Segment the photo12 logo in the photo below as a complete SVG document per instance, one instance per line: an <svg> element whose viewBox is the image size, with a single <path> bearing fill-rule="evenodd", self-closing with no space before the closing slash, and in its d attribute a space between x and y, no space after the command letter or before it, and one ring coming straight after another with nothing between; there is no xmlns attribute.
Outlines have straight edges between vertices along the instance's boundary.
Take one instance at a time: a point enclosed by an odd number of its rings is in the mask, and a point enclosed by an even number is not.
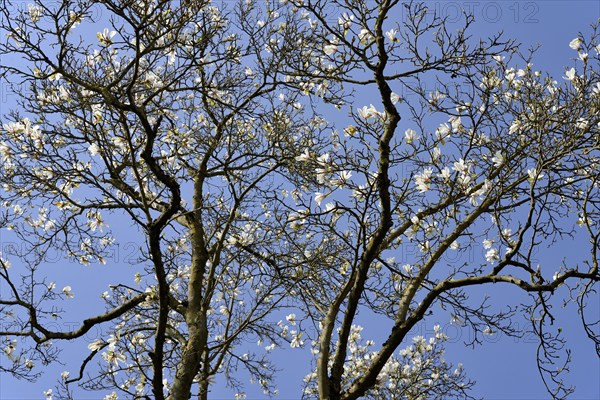
<svg viewBox="0 0 600 400"><path fill-rule="evenodd" d="M447 23L458 23L464 20L464 15L470 15L474 17L476 21L483 21L489 23L526 23L531 24L540 22L538 18L540 9L539 3L531 1L515 1L511 2L497 1L429 1L424 3L426 7L425 17L430 19L439 18L445 19ZM407 9L403 9L402 14L403 22L409 21L409 14Z"/></svg>

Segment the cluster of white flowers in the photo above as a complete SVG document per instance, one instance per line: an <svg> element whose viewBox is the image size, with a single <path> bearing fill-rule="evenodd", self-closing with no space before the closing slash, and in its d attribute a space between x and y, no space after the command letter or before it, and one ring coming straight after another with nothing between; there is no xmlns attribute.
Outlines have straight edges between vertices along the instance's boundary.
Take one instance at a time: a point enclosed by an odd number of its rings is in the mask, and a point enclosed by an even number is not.
<svg viewBox="0 0 600 400"><path fill-rule="evenodd" d="M399 351L399 357L393 356L387 361L377 377L376 385L370 390L370 394L378 398L392 398L394 393L411 393L416 396L406 396L410 398L421 398L416 394L427 397L426 393L433 388L437 390L441 387L447 388L449 392L457 390L465 385L461 364L455 369L443 359L444 351L442 345L448 338L437 324L434 328L434 335L428 340L421 336L413 337L413 344ZM362 326L353 325L349 336L347 361L344 366L344 373L342 379L343 388L349 387L353 381L363 376L373 359L377 356L379 352L371 350L376 344L372 341L362 339ZM316 395L316 371L305 377L305 395Z"/></svg>

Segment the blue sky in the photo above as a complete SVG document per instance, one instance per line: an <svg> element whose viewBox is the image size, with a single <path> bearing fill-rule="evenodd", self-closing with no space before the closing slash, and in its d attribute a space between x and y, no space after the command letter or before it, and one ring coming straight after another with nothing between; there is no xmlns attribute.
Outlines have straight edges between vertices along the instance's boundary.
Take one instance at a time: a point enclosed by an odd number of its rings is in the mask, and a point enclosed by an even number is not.
<svg viewBox="0 0 600 400"><path fill-rule="evenodd" d="M534 68L551 73L559 81L576 53L568 47L569 41L582 33L584 38L590 31L589 25L600 18L600 2L592 1L431 1L427 4L452 20L460 6L474 11L476 21L472 35L486 37L501 30L509 37L517 38L526 47L542 44L534 60ZM432 318L423 322L414 329L414 334L431 335L435 323L440 323L450 338L446 358L453 363L463 363L469 378L478 382L472 394L490 399L542 399L548 397L536 369L535 360L536 339L531 337L516 340L498 335L487 337L485 345L466 349L463 343L471 334L450 324L446 314L436 313ZM71 283L77 297L64 307L70 313L62 322L62 327L73 328L82 317L93 315L102 305L98 295L110 284L115 273L133 278L134 269L125 261L135 250L135 245L122 242L117 253L107 266L81 267L73 263L58 260L43 267L55 276L58 288ZM563 328L573 355L572 371L566 378L567 382L578 387L572 399L600 399L600 363L592 343L585 336L574 306L556 312L559 318L556 324ZM53 365L46 368L47 372L37 383L21 382L0 374L0 400L43 399L42 392L53 386L62 370L75 371L88 343L95 339L96 331L92 331L84 340L65 346L63 361L67 365ZM302 377L309 372L309 349L276 351L273 357L282 369L278 381L282 400L299 398ZM539 255L542 260L552 261L587 250L582 243L574 242L560 244ZM481 294L488 292L493 295L494 304L500 305L521 295L517 290L490 288L481 288ZM1 113L6 113L14 104L14 99L3 85L0 99ZM218 384L211 398L227 399L232 397L232 392L219 389ZM366 329L379 330L380 321L368 318L362 321ZM130 226L114 220L111 226L124 234ZM248 386L248 398L262 398L260 390ZM0 241L3 247L12 239L0 230ZM600 304L590 304L595 311L590 315L598 317L600 313ZM515 318L515 323L525 325L527 320ZM98 398L90 395L81 398L89 399Z"/></svg>

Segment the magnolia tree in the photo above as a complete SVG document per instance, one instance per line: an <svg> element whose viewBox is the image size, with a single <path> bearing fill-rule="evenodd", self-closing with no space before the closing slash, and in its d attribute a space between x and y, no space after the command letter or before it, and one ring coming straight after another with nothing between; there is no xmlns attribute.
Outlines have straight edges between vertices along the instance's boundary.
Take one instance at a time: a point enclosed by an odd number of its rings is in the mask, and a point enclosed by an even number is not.
<svg viewBox="0 0 600 400"><path fill-rule="evenodd" d="M324 97L350 116L350 124L338 127L326 149L307 148L296 160L314 171L299 182L298 193L291 201L276 199L271 209L298 209L282 222L288 242L294 245L289 258L305 262L296 294L303 302L306 315L315 325L316 370L307 379L307 392L322 399L463 397L470 383L464 380L460 369L454 373L435 350L442 334L425 343L422 337L399 354L409 359L399 360L396 352L412 328L438 306L449 311L454 319L476 331L475 342L496 330L512 336L523 334L510 320L517 311L531 319L531 331L539 337L538 366L551 396L564 397L571 392L559 376L568 363L568 352L560 357L564 342L559 331L549 327L554 318L552 297L559 289L578 304L584 328L599 350L598 324L585 314L585 304L600 279L598 260L600 229L600 78L599 74L600 44L596 25L589 38L578 37L569 42L575 60L557 80L533 68L532 54L521 52L516 44L499 36L474 42L468 32L473 20L468 14L458 29L420 4L401 4L397 1L300 1L295 4L309 19L314 36L328 42L324 48L313 50L313 62L300 72L344 87L344 96ZM487 302L469 301L470 286L511 286L530 295L528 301L498 310ZM359 312L383 315L389 329L382 344L357 342L356 320ZM569 236L581 241L590 252L547 264L535 262L538 253ZM336 4L336 15L328 11L332 2ZM480 259L473 249L485 249Z"/></svg>
<svg viewBox="0 0 600 400"><path fill-rule="evenodd" d="M207 1L85 1L37 2L20 11L18 5L3 1L2 18L6 39L0 47L3 57L2 74L22 97L13 112L3 116L1 176L3 213L2 227L27 244L21 251L3 254L0 272L4 289L0 303L8 366L1 370L31 380L40 372L36 365L55 361L59 354L52 342L75 340L100 325L105 336L91 343L79 369L62 375L59 391L45 393L70 398L76 386L109 392L107 398L128 397L187 399L191 393L206 399L214 374L224 374L235 389L241 385L236 370L246 368L252 378L271 394L273 367L264 355L282 341L294 342L296 332L284 333L268 315L286 302L287 282L261 257L276 240L262 222L276 217L264 205L302 149L320 142L324 122L303 110L305 106L297 100L310 78L283 74L283 68L306 59L305 48L315 47L298 13L246 1L220 8ZM133 286L125 279L113 283L104 297L106 312L86 317L77 329L62 331L49 328L61 315L60 301L71 299L82 286L55 287L51 277L41 275L46 253L54 248L83 265L108 263L115 238L107 226L110 218L128 222L143 240ZM267 350L248 353L236 348L247 340L267 342ZM29 338L22 347L14 338ZM17 260L24 268L9 268Z"/></svg>
<svg viewBox="0 0 600 400"><path fill-rule="evenodd" d="M1 371L26 379L36 379L39 366L58 359L57 341L74 341L99 327L105 336L91 343L77 371L62 374L53 395L71 399L77 386L107 393L106 398L207 398L214 375L222 375L243 399L242 370L273 396L275 367L267 353L286 342L293 348L313 346L314 371L305 378L304 397L328 399L464 398L472 385L462 369L444 360L444 331L437 326L432 337L409 337L409 330L440 307L475 332L474 343L493 331L522 336L511 320L516 314L528 316L539 339L538 366L551 395L562 398L571 392L560 377L569 360L560 358L565 340L551 326L556 295L577 303L585 331L599 348L596 324L584 311L598 279L600 119L599 44L597 30L570 43L575 60L557 80L533 68L533 56L499 35L479 42L469 36L473 18L466 14L459 30L421 4L401 4L397 1L285 1L212 4L208 1L64 1L48 4L40 1L21 11L3 1L2 77L16 88L27 88L14 111L2 116L1 163L2 228L28 245L2 255L0 273L4 288L0 302L4 348L9 363ZM106 311L86 317L77 329L58 331L51 324L63 315L60 304L76 294L75 284L58 289L43 267L49 251L58 249L83 265L112 262L108 255L119 236L106 223L127 220L142 243L133 284L118 276L103 297ZM526 292L528 301L501 309L468 297L473 286L499 286L487 289L505 296L502 285ZM552 264L537 263L536 253L568 237L583 241L590 251ZM389 328L379 344L358 323L359 311ZM245 351L246 342L263 344L256 352ZM485 248L480 260L474 249Z"/></svg>

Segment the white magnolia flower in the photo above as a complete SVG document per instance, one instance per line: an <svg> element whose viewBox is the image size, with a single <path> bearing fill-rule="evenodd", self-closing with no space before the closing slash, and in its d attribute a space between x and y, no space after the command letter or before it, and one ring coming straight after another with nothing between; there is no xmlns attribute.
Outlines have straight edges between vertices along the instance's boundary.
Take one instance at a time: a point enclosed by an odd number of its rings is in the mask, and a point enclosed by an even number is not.
<svg viewBox="0 0 600 400"><path fill-rule="evenodd" d="M351 137L355 135L358 131L358 130L355 125L350 125L345 128L344 129L344 133L346 137Z"/></svg>
<svg viewBox="0 0 600 400"><path fill-rule="evenodd" d="M520 120L519 119L515 119L511 124L511 125L509 128L509 135L511 135L515 133L516 131L517 133L520 132L522 130L523 126Z"/></svg>
<svg viewBox="0 0 600 400"><path fill-rule="evenodd" d="M430 184L432 180L433 171L431 168L427 168L420 174L415 175L415 183L417 187L421 193L428 191L430 187Z"/></svg>
<svg viewBox="0 0 600 400"><path fill-rule="evenodd" d="M101 45L108 46L112 44L113 42L112 38L116 35L116 31L111 31L110 32L108 28L104 28L103 32L98 32L97 35L98 40Z"/></svg>
<svg viewBox="0 0 600 400"><path fill-rule="evenodd" d="M311 157L308 149L307 147L301 155L295 157L295 160L301 162L310 160Z"/></svg>
<svg viewBox="0 0 600 400"><path fill-rule="evenodd" d="M334 44L329 44L325 46L324 46L323 50L326 55L330 56L337 52L338 50L338 46Z"/></svg>
<svg viewBox="0 0 600 400"><path fill-rule="evenodd" d="M38 22L41 18L43 9L40 7L33 4L28 4L28 10L29 16L32 22L34 23Z"/></svg>
<svg viewBox="0 0 600 400"><path fill-rule="evenodd" d="M585 130L588 127L589 123L586 119L582 118L579 118L575 124L575 126L579 129Z"/></svg>
<svg viewBox="0 0 600 400"><path fill-rule="evenodd" d="M88 211L87 216L89 220L87 222L88 227L94 232L97 228L101 233L103 226L108 226L103 220L101 213L98 211Z"/></svg>
<svg viewBox="0 0 600 400"><path fill-rule="evenodd" d="M70 374L68 371L63 371L61 374L61 379L64 380L68 379L68 378Z"/></svg>
<svg viewBox="0 0 600 400"><path fill-rule="evenodd" d="M62 293L68 298L74 298L74 294L73 294L71 286L66 286L62 289Z"/></svg>
<svg viewBox="0 0 600 400"><path fill-rule="evenodd" d="M350 28L354 19L354 15L348 15L348 14L344 12L342 16L338 18L338 25L343 28L344 32L345 35L347 32Z"/></svg>
<svg viewBox="0 0 600 400"><path fill-rule="evenodd" d="M490 263L492 263L495 261L499 260L499 253L497 249L493 248L487 251L485 256L487 261Z"/></svg>
<svg viewBox="0 0 600 400"><path fill-rule="evenodd" d="M9 134L11 135L15 135L24 131L25 127L23 123L19 122L9 122L7 123L2 125L3 129Z"/></svg>
<svg viewBox="0 0 600 400"><path fill-rule="evenodd" d="M296 323L296 315L292 313L286 316L286 320L292 325L295 325Z"/></svg>
<svg viewBox="0 0 600 400"><path fill-rule="evenodd" d="M402 266L402 267L406 274L411 274L413 270L413 266L410 264L406 264Z"/></svg>
<svg viewBox="0 0 600 400"><path fill-rule="evenodd" d="M398 32L398 30L396 29L392 29L386 32L385 33L386 37L392 42L399 42L399 40L396 36L396 35Z"/></svg>
<svg viewBox="0 0 600 400"><path fill-rule="evenodd" d="M339 187L347 183L349 183L348 182L352 175L351 171L341 171L338 173L338 177L334 182L334 184Z"/></svg>
<svg viewBox="0 0 600 400"><path fill-rule="evenodd" d="M367 120L374 117L375 117L381 114L377 111L377 109L372 105L371 103L369 107L365 106L361 108L358 109L358 114L361 119Z"/></svg>
<svg viewBox="0 0 600 400"><path fill-rule="evenodd" d="M0 160L4 163L10 163L13 154L11 148L4 142L0 142Z"/></svg>
<svg viewBox="0 0 600 400"><path fill-rule="evenodd" d="M493 158L492 157L492 162L493 162L495 167L500 167L503 163L504 165L505 158L500 150L497 150L495 154Z"/></svg>
<svg viewBox="0 0 600 400"><path fill-rule="evenodd" d="M293 348L299 348L303 346L304 345L304 341L301 340L302 334L302 332L297 332L293 330L290 332L293 337L291 342L290 345Z"/></svg>
<svg viewBox="0 0 600 400"><path fill-rule="evenodd" d="M571 81L573 81L576 77L576 73L575 68L571 68L570 70L566 71L564 79Z"/></svg>
<svg viewBox="0 0 600 400"><path fill-rule="evenodd" d="M46 400L52 400L53 398L53 391L52 389L48 389L48 390L43 392L43 394L46 398Z"/></svg>
<svg viewBox="0 0 600 400"><path fill-rule="evenodd" d="M99 147L96 143L92 143L88 148L88 150L91 155L92 156L96 156L99 152Z"/></svg>
<svg viewBox="0 0 600 400"><path fill-rule="evenodd" d="M444 180L445 181L449 180L450 178L451 172L449 168L448 167L444 167L446 168L443 168L438 176Z"/></svg>
<svg viewBox="0 0 600 400"><path fill-rule="evenodd" d="M544 176L544 174L543 173L539 173L536 168L532 168L534 169L529 169L527 170L528 178L529 181L532 182L537 179L537 180L541 180Z"/></svg>
<svg viewBox="0 0 600 400"><path fill-rule="evenodd" d="M326 193L316 192L315 195L315 201L320 207L321 202L327 197L328 197L330 193Z"/></svg>
<svg viewBox="0 0 600 400"><path fill-rule="evenodd" d="M454 170L463 174L464 174L468 173L469 169L469 167L465 162L463 158L460 158L459 161L455 162L454 161L453 168Z"/></svg>
<svg viewBox="0 0 600 400"><path fill-rule="evenodd" d="M442 123L436 130L436 134L437 140L443 141L445 138L449 136L451 132L451 128L449 124L445 123Z"/></svg>
<svg viewBox="0 0 600 400"><path fill-rule="evenodd" d="M576 51L580 49L582 42L582 40L578 37L569 42L569 46L571 49L576 50Z"/></svg>
<svg viewBox="0 0 600 400"><path fill-rule="evenodd" d="M374 38L371 32L367 29L364 28L359 32L358 37L359 39L362 44L369 44Z"/></svg>
<svg viewBox="0 0 600 400"><path fill-rule="evenodd" d="M449 120L450 124L451 122L452 132L456 133L457 132L459 132L462 128L462 122L461 117L457 116L452 116Z"/></svg>
<svg viewBox="0 0 600 400"><path fill-rule="evenodd" d="M416 133L412 128L411 130L410 128L405 131L405 137L407 144L411 144L413 141L413 140L417 139Z"/></svg>
<svg viewBox="0 0 600 400"><path fill-rule="evenodd" d="M494 242L493 240L486 239L483 241L483 245L485 249L489 249L493 246Z"/></svg>
<svg viewBox="0 0 600 400"><path fill-rule="evenodd" d="M108 351L102 353L103 358L104 358L109 365L113 364L118 367L119 365L119 361L125 363L126 359L125 355L122 354L115 351L113 347L112 349L110 345Z"/></svg>

